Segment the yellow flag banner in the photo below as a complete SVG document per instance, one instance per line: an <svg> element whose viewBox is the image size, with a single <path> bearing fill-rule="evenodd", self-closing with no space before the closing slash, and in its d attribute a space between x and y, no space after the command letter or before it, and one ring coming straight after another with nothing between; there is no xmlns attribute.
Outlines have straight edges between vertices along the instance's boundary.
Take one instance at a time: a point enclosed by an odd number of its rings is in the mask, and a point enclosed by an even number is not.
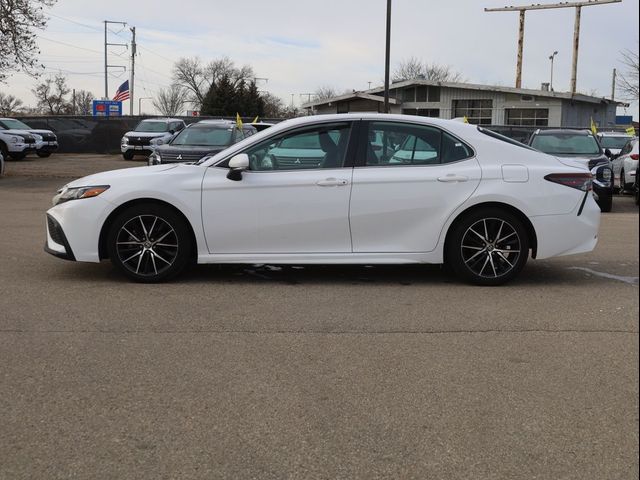
<svg viewBox="0 0 640 480"><path fill-rule="evenodd" d="M236 118L236 126L239 130L240 129L243 127L243 123L241 117L240 119L239 113L237 113Z"/></svg>
<svg viewBox="0 0 640 480"><path fill-rule="evenodd" d="M636 134L635 128L633 126L626 128L625 132L629 135L635 136Z"/></svg>
<svg viewBox="0 0 640 480"><path fill-rule="evenodd" d="M256 116L252 122L252 124L258 123L259 119L259 116Z"/></svg>
<svg viewBox="0 0 640 480"><path fill-rule="evenodd" d="M597 133L597 127L593 120L592 116L591 119L591 124L590 128L593 135L596 135Z"/></svg>
<svg viewBox="0 0 640 480"><path fill-rule="evenodd" d="M469 122L467 117L466 114L463 118L463 123L467 123L468 124Z"/></svg>

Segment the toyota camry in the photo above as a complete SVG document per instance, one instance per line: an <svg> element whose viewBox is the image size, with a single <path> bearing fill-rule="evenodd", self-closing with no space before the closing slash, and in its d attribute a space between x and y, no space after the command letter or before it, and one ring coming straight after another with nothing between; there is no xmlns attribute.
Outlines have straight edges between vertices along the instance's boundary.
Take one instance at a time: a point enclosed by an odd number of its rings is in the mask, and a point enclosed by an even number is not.
<svg viewBox="0 0 640 480"><path fill-rule="evenodd" d="M125 169L95 174L69 183L59 190L47 215L46 252L74 261L95 262L108 259L128 278L142 282L156 282L173 278L191 263L356 264L444 263L464 281L485 285L497 285L512 279L522 270L529 257L538 259L590 251L596 246L600 214L591 191L592 174L576 160L548 155L485 129L460 122L411 116L374 114L345 114L306 117L285 121L248 138L215 155L190 163Z"/></svg>

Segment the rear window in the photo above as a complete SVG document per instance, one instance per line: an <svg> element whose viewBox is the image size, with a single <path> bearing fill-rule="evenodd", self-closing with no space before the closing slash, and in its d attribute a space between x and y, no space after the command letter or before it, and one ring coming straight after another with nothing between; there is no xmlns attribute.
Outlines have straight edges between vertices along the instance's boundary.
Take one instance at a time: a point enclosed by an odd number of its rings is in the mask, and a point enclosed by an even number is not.
<svg viewBox="0 0 640 480"><path fill-rule="evenodd" d="M581 135L566 133L559 133L555 134L543 134L535 135L531 143L532 147L545 153L560 155L596 155L600 153L600 148L595 138L591 135Z"/></svg>

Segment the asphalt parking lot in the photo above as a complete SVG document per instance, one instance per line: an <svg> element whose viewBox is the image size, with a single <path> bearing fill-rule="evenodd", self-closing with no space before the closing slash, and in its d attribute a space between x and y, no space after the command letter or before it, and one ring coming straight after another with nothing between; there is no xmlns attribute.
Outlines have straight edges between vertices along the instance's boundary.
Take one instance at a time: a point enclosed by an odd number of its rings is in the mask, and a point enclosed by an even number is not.
<svg viewBox="0 0 640 480"><path fill-rule="evenodd" d="M142 161L126 162L118 156L53 156L48 159L31 158L7 164L7 176L0 179L0 359L0 479L114 478L349 479L401 478L510 479L638 479L638 234L639 212L630 197L614 197L613 213L603 214L599 245L589 254L530 262L518 280L501 288L463 286L436 266L402 267L353 267L197 266L175 283L155 285L130 284L108 264L82 264L62 261L44 253L44 214L56 189L72 178L102 170L142 165Z"/></svg>

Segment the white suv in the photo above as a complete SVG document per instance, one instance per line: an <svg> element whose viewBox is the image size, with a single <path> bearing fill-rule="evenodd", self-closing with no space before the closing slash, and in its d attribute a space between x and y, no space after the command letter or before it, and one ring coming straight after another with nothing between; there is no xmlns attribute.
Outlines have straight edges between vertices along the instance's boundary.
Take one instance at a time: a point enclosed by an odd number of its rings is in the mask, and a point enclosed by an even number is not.
<svg viewBox="0 0 640 480"><path fill-rule="evenodd" d="M186 126L183 120L172 118L166 118L164 119L146 119L141 121L134 130L126 133L121 140L121 152L125 160L131 160L137 154L143 154L148 155L153 152L155 146L167 143L179 132Z"/></svg>
<svg viewBox="0 0 640 480"><path fill-rule="evenodd" d="M619 161L620 169L618 179L619 177L619 186L622 193L626 190L630 190L634 183L639 161L639 146L638 137L629 141L623 148L617 160Z"/></svg>
<svg viewBox="0 0 640 480"><path fill-rule="evenodd" d="M0 129L0 154L6 159L9 157L15 160L20 160L26 157L27 153L36 152L37 148L37 141L40 141L42 137L20 130L10 130Z"/></svg>
<svg viewBox="0 0 640 480"><path fill-rule="evenodd" d="M52 153L58 149L58 144L57 137L51 130L41 129L34 129L25 123L19 120L11 118L0 118L0 131L4 130L5 131L10 130L20 132L25 132L33 134L36 139L36 152L39 157L49 157Z"/></svg>

